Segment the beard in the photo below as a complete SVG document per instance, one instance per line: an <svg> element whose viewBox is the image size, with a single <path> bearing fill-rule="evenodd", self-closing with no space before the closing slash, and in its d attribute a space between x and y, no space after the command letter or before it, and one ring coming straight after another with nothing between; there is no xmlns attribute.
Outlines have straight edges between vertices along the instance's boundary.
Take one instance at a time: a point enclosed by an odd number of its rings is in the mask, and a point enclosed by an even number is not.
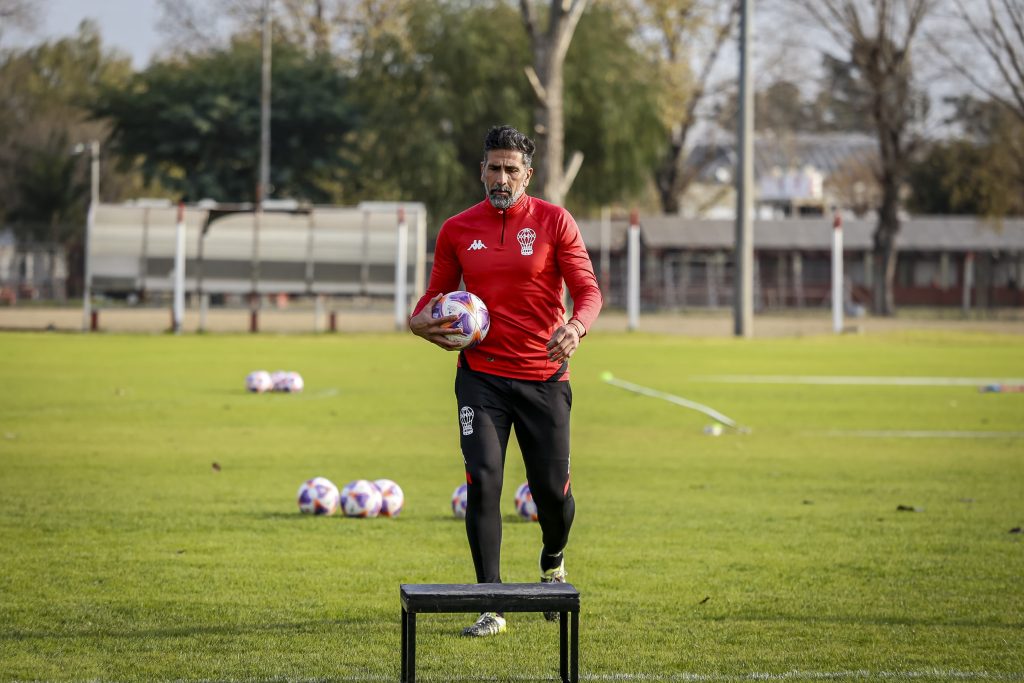
<svg viewBox="0 0 1024 683"><path fill-rule="evenodd" d="M512 193L511 188L506 185L495 185L488 191L488 199L494 208L501 210L508 210L522 196L523 192L522 190L515 194ZM507 195L501 195L496 193L500 191L507 192Z"/></svg>

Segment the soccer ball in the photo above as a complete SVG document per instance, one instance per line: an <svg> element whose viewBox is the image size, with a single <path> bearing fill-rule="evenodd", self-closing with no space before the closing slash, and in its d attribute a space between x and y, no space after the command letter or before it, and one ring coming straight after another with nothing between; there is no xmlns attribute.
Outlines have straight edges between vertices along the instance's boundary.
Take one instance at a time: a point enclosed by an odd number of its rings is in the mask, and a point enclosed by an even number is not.
<svg viewBox="0 0 1024 683"><path fill-rule="evenodd" d="M381 492L382 502L380 514L387 517L397 517L401 512L404 506L404 493L400 486L394 481L387 479L377 479L374 483Z"/></svg>
<svg viewBox="0 0 1024 683"><path fill-rule="evenodd" d="M335 484L323 477L317 477L303 482L298 491L298 505L301 512L309 514L322 515L332 515L337 511L340 501L339 491Z"/></svg>
<svg viewBox="0 0 1024 683"><path fill-rule="evenodd" d="M341 509L347 517L358 517L362 518L377 517L381 510L383 501L380 489L371 480L359 479L350 482L344 486L341 492Z"/></svg>
<svg viewBox="0 0 1024 683"><path fill-rule="evenodd" d="M264 370L257 370L248 374L245 381L247 391L255 393L263 393L273 389L273 381L270 373Z"/></svg>
<svg viewBox="0 0 1024 683"><path fill-rule="evenodd" d="M517 488L514 499L516 511L519 516L525 520L530 521L538 521L537 507L529 487L528 482L525 482Z"/></svg>
<svg viewBox="0 0 1024 683"><path fill-rule="evenodd" d="M273 389L275 392L290 393L297 393L302 391L304 387L304 381L301 375L297 372L285 371L276 371L271 377L273 384Z"/></svg>
<svg viewBox="0 0 1024 683"><path fill-rule="evenodd" d="M446 294L435 303L431 311L433 319L457 314L460 318L452 324L453 332L446 335L449 339L458 343L460 349L470 348L482 342L488 333L490 324L490 316L488 308L480 298L470 292L458 290Z"/></svg>
<svg viewBox="0 0 1024 683"><path fill-rule="evenodd" d="M456 518L463 519L466 517L467 502L467 492L468 488L467 484L462 484L455 489L452 496L451 503L453 513Z"/></svg>

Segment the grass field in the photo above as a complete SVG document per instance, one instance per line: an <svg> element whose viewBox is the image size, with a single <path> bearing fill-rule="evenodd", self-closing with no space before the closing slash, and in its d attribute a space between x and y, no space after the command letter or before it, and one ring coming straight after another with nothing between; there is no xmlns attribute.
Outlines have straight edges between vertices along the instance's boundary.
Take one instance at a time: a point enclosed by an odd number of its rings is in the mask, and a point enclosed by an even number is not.
<svg viewBox="0 0 1024 683"><path fill-rule="evenodd" d="M473 575L463 526L450 515L449 496L463 478L452 384L455 358L407 335L239 336L0 334L0 677L5 681L375 681L399 679L399 583L471 582ZM933 333L738 341L635 334L594 334L573 361L573 479L578 513L567 553L568 578L581 591L581 672L585 681L1024 680L1024 534L1010 532L1024 525L1024 394L980 393L975 386L822 385L715 381L722 375L1024 378L1024 344L1019 336ZM503 638L467 642L457 634L473 615L427 615L418 620L420 680L552 680L557 674L557 628L535 614L514 614ZM407 507L398 519L312 518L298 514L294 497L301 481L320 474L342 484L356 478L392 477L406 490ZM540 528L514 518L511 497L524 469L513 446L506 467L503 579L535 581ZM710 405L752 429L749 434L704 435L704 415L603 383L601 372ZM307 380L301 395L248 395L243 376L256 368L298 370Z"/></svg>

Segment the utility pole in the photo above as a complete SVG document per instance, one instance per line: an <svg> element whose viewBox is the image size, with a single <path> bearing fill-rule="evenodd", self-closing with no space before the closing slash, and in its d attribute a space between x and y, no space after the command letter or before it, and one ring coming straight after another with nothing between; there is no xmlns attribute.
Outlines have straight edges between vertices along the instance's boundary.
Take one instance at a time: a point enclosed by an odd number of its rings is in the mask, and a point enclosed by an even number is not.
<svg viewBox="0 0 1024 683"><path fill-rule="evenodd" d="M99 200L100 162L100 142L93 139L88 145L90 156L90 201L87 216L84 245L83 288L83 315L82 330L95 330L96 326L92 303L90 251L91 235ZM85 145L77 144L73 152L79 154L85 151Z"/></svg>
<svg viewBox="0 0 1024 683"><path fill-rule="evenodd" d="M263 0L262 29L261 89L260 130L260 146L259 175L256 200L261 210L262 203L270 189L270 140L271 94L272 25L270 17L270 6L271 0Z"/></svg>
<svg viewBox="0 0 1024 683"><path fill-rule="evenodd" d="M734 336L749 338L752 334L753 308L752 304L753 286L753 231L752 218L753 182L753 102L751 66L751 24L754 0L742 0L741 5L739 54L740 58L740 84L738 135L738 172L736 176L737 209L736 214L734 262L735 266L734 291Z"/></svg>
<svg viewBox="0 0 1024 683"><path fill-rule="evenodd" d="M251 274L250 317L250 332L258 332L259 296L258 287L260 276L260 264L259 241L264 199L269 189L270 163L270 134L271 58L271 36L272 26L270 18L270 0L263 0L261 34L261 85L260 108L260 149L258 179L256 184Z"/></svg>

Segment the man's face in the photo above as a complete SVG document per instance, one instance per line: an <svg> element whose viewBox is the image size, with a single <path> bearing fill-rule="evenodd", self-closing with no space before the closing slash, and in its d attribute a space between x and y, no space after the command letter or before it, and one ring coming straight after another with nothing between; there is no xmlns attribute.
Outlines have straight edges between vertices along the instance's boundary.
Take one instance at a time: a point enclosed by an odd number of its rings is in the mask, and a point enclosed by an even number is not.
<svg viewBox="0 0 1024 683"><path fill-rule="evenodd" d="M533 168L524 166L522 152L511 150L490 150L481 166L481 177L488 199L495 208L504 210L512 206L524 192L528 185L533 173Z"/></svg>

